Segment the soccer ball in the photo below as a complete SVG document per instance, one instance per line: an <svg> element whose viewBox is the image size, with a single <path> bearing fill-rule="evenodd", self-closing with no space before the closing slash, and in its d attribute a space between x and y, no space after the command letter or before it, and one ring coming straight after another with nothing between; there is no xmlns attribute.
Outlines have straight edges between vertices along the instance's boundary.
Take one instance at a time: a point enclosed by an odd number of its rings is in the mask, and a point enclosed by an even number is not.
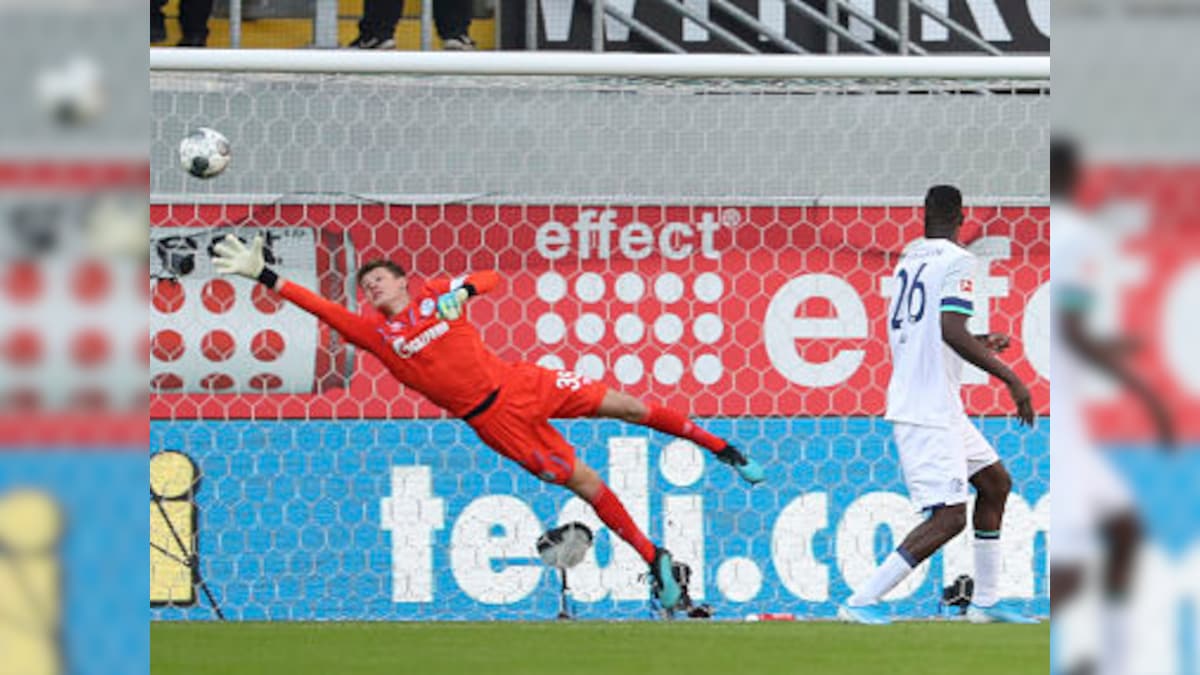
<svg viewBox="0 0 1200 675"><path fill-rule="evenodd" d="M95 120L106 107L106 95L102 74L97 63L85 57L76 57L66 62L43 68L35 78L36 97L41 107L61 126L80 126Z"/></svg>
<svg viewBox="0 0 1200 675"><path fill-rule="evenodd" d="M207 179L217 176L226 169L231 159L231 150L229 140L218 131L205 127L201 127L189 134L180 142L179 149L180 162L183 169L195 177Z"/></svg>

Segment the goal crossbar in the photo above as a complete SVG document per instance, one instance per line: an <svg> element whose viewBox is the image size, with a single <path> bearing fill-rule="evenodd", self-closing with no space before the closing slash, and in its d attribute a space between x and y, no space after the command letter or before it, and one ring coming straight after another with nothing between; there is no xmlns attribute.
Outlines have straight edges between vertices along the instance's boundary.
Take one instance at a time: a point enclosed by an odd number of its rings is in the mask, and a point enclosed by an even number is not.
<svg viewBox="0 0 1200 675"><path fill-rule="evenodd" d="M1050 78L1049 56L936 56L930 57L876 56L669 54L506 52L447 53L435 52L387 52L250 49L216 49L150 48L150 71L227 71L244 72L461 75L600 76L695 78L846 78L880 79L897 78L1038 80Z"/></svg>

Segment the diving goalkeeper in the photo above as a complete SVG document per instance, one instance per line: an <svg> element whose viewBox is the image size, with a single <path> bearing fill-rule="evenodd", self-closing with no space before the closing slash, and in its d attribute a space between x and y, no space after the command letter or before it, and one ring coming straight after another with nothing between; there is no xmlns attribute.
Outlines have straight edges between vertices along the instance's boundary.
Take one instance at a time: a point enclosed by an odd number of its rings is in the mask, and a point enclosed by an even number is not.
<svg viewBox="0 0 1200 675"><path fill-rule="evenodd" d="M484 443L544 481L566 487L589 503L606 526L636 550L649 566L653 593L665 608L675 608L683 591L673 575L671 553L652 543L634 523L627 510L594 469L577 459L574 448L548 423L550 418L607 417L645 426L694 442L712 452L719 461L731 465L750 484L764 481L764 470L730 443L703 430L679 412L644 402L570 371L554 371L524 362L506 363L483 344L479 331L466 320L466 306L471 298L494 289L501 279L495 271L485 271L458 278L427 280L420 293L410 297L405 270L389 260L368 261L357 272L358 286L382 316L364 317L279 276L265 265L261 235L248 246L231 234L214 247L214 265L220 273L240 275L258 281L338 331L345 339L377 357L396 379L470 425Z"/></svg>

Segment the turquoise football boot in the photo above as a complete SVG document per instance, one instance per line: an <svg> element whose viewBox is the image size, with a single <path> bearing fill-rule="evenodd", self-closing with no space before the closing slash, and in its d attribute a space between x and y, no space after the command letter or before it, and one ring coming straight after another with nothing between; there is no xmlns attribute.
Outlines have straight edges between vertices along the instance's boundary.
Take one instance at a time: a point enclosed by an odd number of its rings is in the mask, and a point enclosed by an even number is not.
<svg viewBox="0 0 1200 675"><path fill-rule="evenodd" d="M838 610L838 619L843 622L856 623L866 625L890 625L891 620L883 609L877 605L869 605L854 607L843 603Z"/></svg>
<svg viewBox="0 0 1200 675"><path fill-rule="evenodd" d="M1038 620L1024 615L1012 609L1003 606L999 604L987 607L983 607L971 604L968 608L966 615L968 621L975 624L994 623L1027 624L1038 624Z"/></svg>
<svg viewBox="0 0 1200 675"><path fill-rule="evenodd" d="M671 555L666 549L657 548L655 558L650 568L652 592L654 596L661 604L664 609L673 610L679 605L683 594L682 588L673 574L673 561Z"/></svg>
<svg viewBox="0 0 1200 675"><path fill-rule="evenodd" d="M718 460L733 467L744 480L752 485L765 482L765 473L763 467L756 461L747 457L732 444L727 444L726 448L715 455Z"/></svg>

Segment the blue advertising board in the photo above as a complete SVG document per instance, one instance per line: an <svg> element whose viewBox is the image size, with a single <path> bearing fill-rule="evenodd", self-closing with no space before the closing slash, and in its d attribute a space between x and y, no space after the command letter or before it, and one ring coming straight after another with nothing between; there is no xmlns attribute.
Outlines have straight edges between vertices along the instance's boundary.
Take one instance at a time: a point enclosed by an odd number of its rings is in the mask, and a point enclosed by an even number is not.
<svg viewBox="0 0 1200 675"><path fill-rule="evenodd" d="M542 565L535 551L536 536L562 522L583 521L599 533L593 553L568 575L575 607L580 618L633 619L651 617L643 564L626 544L614 545L588 506L563 488L543 483L482 445L466 425L449 419L408 421L156 422L151 425L152 481L159 452L180 452L193 462L198 479L192 492L177 499L169 513L152 506L152 536L168 552L176 535L153 524L160 513L183 529L194 527L198 577L212 591L212 601L179 585L181 556L152 558L151 587L154 619L213 619L215 605L232 620L477 620L553 618L558 608L559 577ZM708 454L683 441L613 421L578 420L556 423L586 461L603 475L647 534L693 568L692 598L712 605L720 619L774 611L825 619L921 517L907 500L888 423L875 418L719 418L700 421L716 433L732 439L768 467L768 483L750 488ZM1015 477L1005 526L1005 569L1000 592L1035 615L1048 613L1045 542L1049 521L1048 419L1031 432L1004 418L976 419ZM896 616L935 616L942 587L972 566L968 537L960 537L886 598Z"/></svg>

